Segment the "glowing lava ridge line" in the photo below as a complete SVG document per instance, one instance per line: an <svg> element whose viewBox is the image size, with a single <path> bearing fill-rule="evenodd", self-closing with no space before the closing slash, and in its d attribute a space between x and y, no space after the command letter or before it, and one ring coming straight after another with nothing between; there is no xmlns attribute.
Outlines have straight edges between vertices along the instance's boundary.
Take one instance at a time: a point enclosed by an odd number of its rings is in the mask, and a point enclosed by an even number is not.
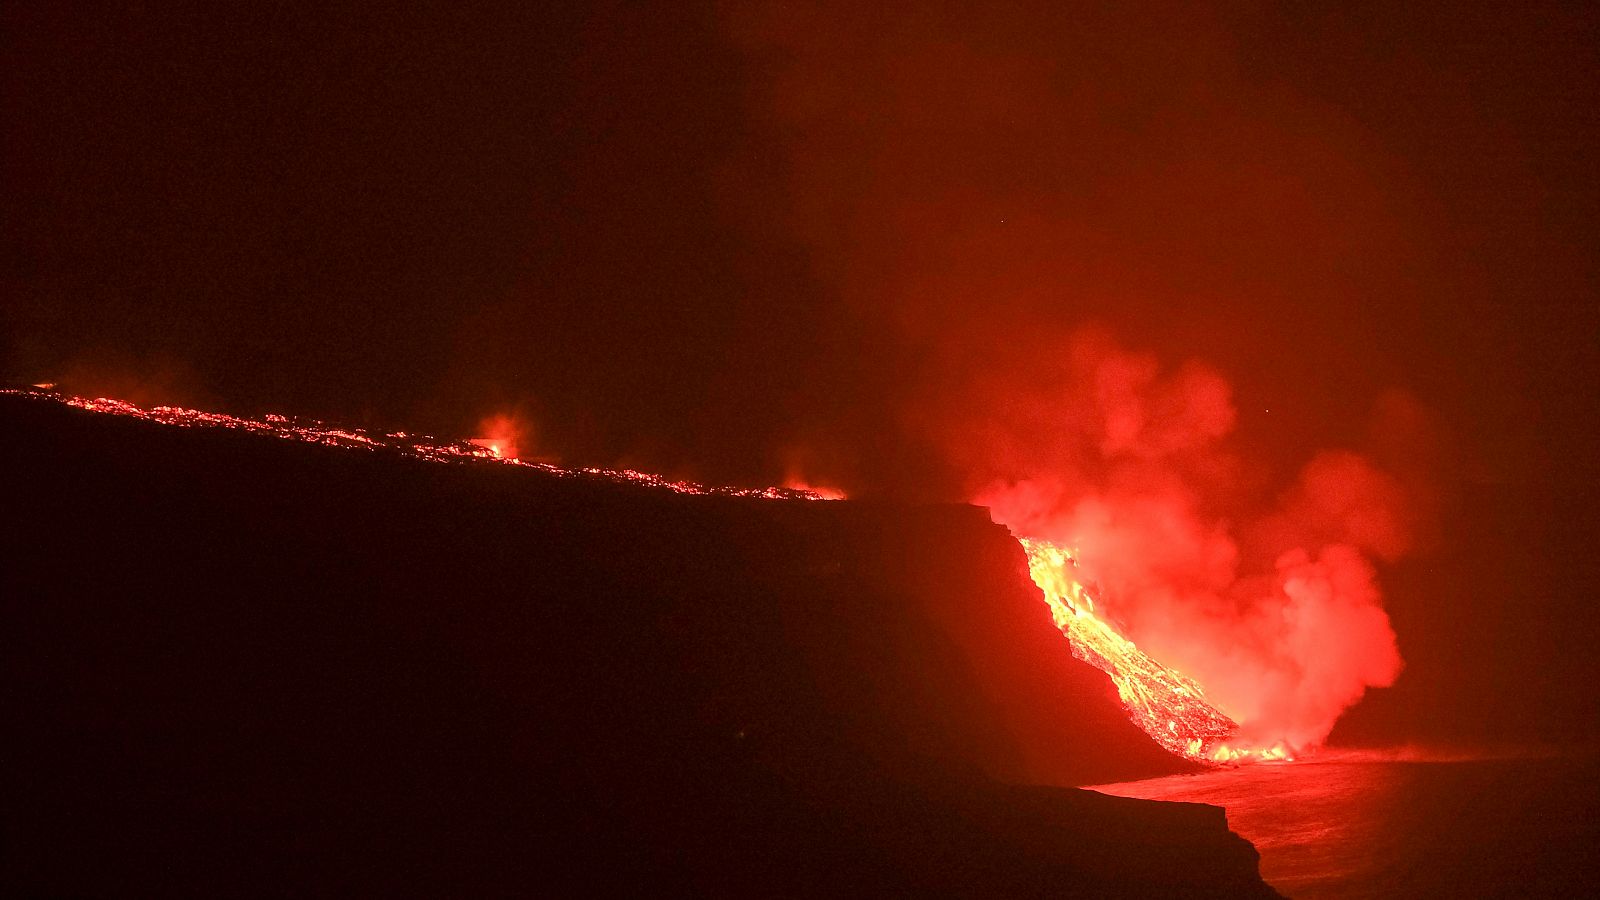
<svg viewBox="0 0 1600 900"><path fill-rule="evenodd" d="M1281 744L1266 748L1229 746L1229 742L1240 726L1209 702L1200 683L1154 660L1095 614L1093 598L1076 575L1076 562L1068 549L1043 539L1019 538L1028 558L1030 574L1050 606L1055 624L1067 636L1073 656L1104 671L1112 680L1129 718L1167 751L1198 761L1213 763L1289 760L1292 752Z"/></svg>
<svg viewBox="0 0 1600 900"><path fill-rule="evenodd" d="M425 435L400 431L375 434L364 429L338 427L315 420L269 414L258 420L171 406L140 407L128 402L104 398L92 399L65 395L52 391L7 389L0 393L58 402L87 411L127 416L170 426L198 428L224 428L307 443L369 451L386 450L433 462L489 462L534 469L558 477L591 479L667 490L677 493L782 500L819 500L834 499L816 491L775 487L745 488L706 485L628 469L572 468L502 456L496 449L467 441L444 441Z"/></svg>

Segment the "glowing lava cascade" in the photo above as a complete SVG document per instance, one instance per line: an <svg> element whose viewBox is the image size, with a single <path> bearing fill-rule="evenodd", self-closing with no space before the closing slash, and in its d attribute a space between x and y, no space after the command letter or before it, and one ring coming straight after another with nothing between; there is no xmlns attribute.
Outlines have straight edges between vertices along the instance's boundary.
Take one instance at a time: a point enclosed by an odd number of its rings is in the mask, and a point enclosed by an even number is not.
<svg viewBox="0 0 1600 900"><path fill-rule="evenodd" d="M1202 685L1174 669L1161 665L1096 615L1092 594L1076 576L1076 563L1067 549L1043 539L1018 538L1028 557L1030 574L1051 608L1054 623L1068 638L1073 656L1102 670L1110 677L1130 718L1156 742L1174 754L1206 762L1237 762L1293 759L1290 750L1281 743L1265 748L1230 746L1228 742L1238 730L1238 725L1207 701Z"/></svg>

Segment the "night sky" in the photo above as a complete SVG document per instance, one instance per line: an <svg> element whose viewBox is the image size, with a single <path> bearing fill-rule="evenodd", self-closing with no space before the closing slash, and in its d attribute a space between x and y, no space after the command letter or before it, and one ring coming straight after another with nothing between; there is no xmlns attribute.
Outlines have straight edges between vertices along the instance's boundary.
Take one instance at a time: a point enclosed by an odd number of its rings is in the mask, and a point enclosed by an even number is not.
<svg viewBox="0 0 1600 900"><path fill-rule="evenodd" d="M1070 334L1091 326L1172 363L1203 358L1233 384L1237 445L1269 492L1319 447L1351 447L1416 475L1428 520L1425 552L1386 575L1392 616L1411 669L1398 686L1350 715L1348 740L1417 735L1596 737L1593 696L1600 415L1600 11L1585 4L1232 4L1176 17L1165 4L928 4L864 13L860 4L440 4L430 10L285 3L8 4L0 15L4 101L0 376L143 400L469 434L486 415L511 411L532 424L537 451L577 464L623 464L718 482L773 483L795 468L858 494L960 500L968 490L945 436L961 424L972 386L1037 383ZM1412 413L1398 438L1373 416L1398 404Z"/></svg>

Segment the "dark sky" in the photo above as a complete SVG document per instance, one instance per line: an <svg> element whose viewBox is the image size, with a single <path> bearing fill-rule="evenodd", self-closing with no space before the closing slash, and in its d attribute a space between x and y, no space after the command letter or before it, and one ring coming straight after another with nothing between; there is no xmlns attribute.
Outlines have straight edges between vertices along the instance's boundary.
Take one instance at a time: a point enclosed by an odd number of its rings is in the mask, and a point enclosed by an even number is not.
<svg viewBox="0 0 1600 900"><path fill-rule="evenodd" d="M1600 426L1600 156L1600 13L1587 4L1232 4L1175 18L1165 4L913 4L898 12L735 4L441 4L426 10L285 3L6 4L3 15L4 155L0 371L5 377L243 411L284 411L463 435L487 414L514 409L535 424L539 449L577 463L626 463L718 481L771 483L795 463L859 492L960 496L960 474L935 436L960 418L949 398L979 379L1038 379L1061 338L1090 323L1167 360L1207 359L1233 383L1241 451L1281 478L1317 447L1366 444L1373 403L1397 390L1427 412L1427 477L1443 498L1445 557L1455 567L1514 532L1551 558L1577 559L1592 550ZM1506 589L1554 578L1514 621L1578 615L1593 639L1590 582L1530 567ZM1571 681L1580 644L1532 626L1542 650L1512 653L1495 675ZM1396 599L1397 628L1436 629L1450 598ZM1536 655L1559 671L1531 675Z"/></svg>

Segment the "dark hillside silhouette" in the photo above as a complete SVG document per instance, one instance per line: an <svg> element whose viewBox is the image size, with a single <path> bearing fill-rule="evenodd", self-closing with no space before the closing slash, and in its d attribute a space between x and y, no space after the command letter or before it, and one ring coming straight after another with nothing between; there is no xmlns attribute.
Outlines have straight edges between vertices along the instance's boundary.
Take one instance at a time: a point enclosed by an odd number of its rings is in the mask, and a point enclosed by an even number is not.
<svg viewBox="0 0 1600 900"><path fill-rule="evenodd" d="M0 497L4 498L0 633L6 728L4 878L8 895L473 894L493 893L750 895L888 893L1265 895L1250 845L1228 833L1220 809L1117 799L1058 786L1181 771L1125 719L1103 674L1073 660L1027 576L1019 546L979 509L735 500L566 481L490 464L447 465L218 431L164 427L13 396L0 398Z"/></svg>

